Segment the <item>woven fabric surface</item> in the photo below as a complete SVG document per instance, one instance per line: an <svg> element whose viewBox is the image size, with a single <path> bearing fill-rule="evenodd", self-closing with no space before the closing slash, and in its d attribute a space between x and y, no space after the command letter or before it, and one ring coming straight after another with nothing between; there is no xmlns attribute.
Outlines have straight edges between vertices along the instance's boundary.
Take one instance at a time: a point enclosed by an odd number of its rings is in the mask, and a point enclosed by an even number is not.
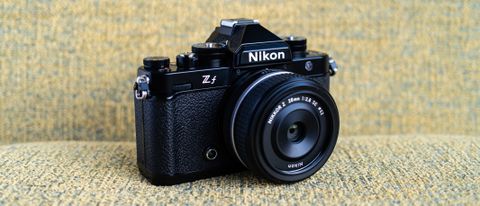
<svg viewBox="0 0 480 206"><path fill-rule="evenodd" d="M337 60L341 70L332 80L332 93L339 107L342 123L341 134L350 135L425 133L480 135L480 88L480 1L441 1L419 0L397 1L366 0L356 1L202 1L198 0L184 1L17 1L6 0L0 3L0 144L15 142L50 140L93 140L134 141L134 128L132 86L136 70L145 55L167 55L173 58L177 53L190 50L191 44L204 41L222 18L246 17L259 19L264 26L279 34L294 34L307 36L309 48L328 52Z"/></svg>
<svg viewBox="0 0 480 206"><path fill-rule="evenodd" d="M387 204L416 205L447 204L474 204L480 202L480 144L479 137L467 136L408 135L404 136L363 136L341 137L332 157L320 171L307 180L292 185L276 185L254 177L250 172L245 172L207 179L171 186L152 186L140 175L136 166L134 144L129 142L61 142L16 144L0 147L0 206L14 202L19 205L32 203L49 205L54 204L93 205L98 204L119 205L145 204L152 205L164 204L185 205L228 205L232 204L245 205L285 205L324 204L328 205L349 204Z"/></svg>

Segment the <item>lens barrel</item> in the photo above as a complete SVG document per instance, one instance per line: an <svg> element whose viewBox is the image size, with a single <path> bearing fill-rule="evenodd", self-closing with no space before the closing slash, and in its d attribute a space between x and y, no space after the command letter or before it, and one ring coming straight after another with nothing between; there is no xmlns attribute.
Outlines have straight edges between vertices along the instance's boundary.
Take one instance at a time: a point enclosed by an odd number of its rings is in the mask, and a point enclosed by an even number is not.
<svg viewBox="0 0 480 206"><path fill-rule="evenodd" d="M227 105L227 114L224 121L229 123L225 127L227 143L240 161L248 168L258 174L271 180L284 183L300 181L312 175L324 165L333 151L338 136L339 124L338 110L332 97L319 83L312 79L285 71L271 70L265 70L245 78L232 87L232 94Z"/></svg>

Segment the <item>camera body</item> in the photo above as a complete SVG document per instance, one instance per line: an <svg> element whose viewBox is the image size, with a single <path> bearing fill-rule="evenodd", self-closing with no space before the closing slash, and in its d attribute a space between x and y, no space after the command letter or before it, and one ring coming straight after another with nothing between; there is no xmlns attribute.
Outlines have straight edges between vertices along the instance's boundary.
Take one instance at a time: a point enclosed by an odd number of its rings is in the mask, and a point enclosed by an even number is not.
<svg viewBox="0 0 480 206"><path fill-rule="evenodd" d="M280 38L261 26L256 20L242 19L221 20L221 26L217 27L205 43L194 44L191 52L181 53L176 58L176 65L170 63L168 57L148 57L144 59L144 65L138 68L137 78L134 87L134 94L137 158L139 170L153 185L170 185L244 170L248 167L239 155L234 145L236 140L230 139L233 112L236 100L243 94L236 94L235 90L245 90L254 80L262 76L287 73L307 78L328 92L330 76L336 72L335 62L325 53L306 50L306 39L302 37L292 37ZM338 135L338 127L332 136ZM289 167L296 167L294 162ZM269 118L265 113L264 118Z"/></svg>

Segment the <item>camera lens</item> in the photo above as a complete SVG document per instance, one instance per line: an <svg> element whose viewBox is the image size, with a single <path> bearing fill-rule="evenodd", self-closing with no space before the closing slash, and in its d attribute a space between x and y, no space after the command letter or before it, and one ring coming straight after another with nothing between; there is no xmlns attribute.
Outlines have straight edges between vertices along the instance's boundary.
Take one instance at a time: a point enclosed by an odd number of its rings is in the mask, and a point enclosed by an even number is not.
<svg viewBox="0 0 480 206"><path fill-rule="evenodd" d="M254 172L276 182L296 182L311 176L323 166L333 151L338 136L339 124L338 110L332 97L319 83L312 79L285 71L271 70L263 70L263 71L247 75L241 78L231 88L229 99L227 103L224 129L228 144L241 163Z"/></svg>

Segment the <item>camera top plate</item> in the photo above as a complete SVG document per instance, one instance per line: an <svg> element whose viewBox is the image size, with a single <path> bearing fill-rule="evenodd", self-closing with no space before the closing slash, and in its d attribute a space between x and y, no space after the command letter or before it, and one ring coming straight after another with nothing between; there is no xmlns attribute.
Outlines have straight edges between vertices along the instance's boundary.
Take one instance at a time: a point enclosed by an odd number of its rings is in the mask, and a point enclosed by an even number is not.
<svg viewBox="0 0 480 206"><path fill-rule="evenodd" d="M175 65L170 63L168 58L147 58L150 60L138 69L138 76L147 76L150 80L147 96L161 95L169 98L177 94L185 92L228 87L240 76L245 73L263 69L276 69L289 71L298 74L313 77L318 77L332 75L329 71L329 60L331 60L326 53L307 50L307 41L306 37L292 36L281 38L265 28L256 20L240 18L242 19L230 19L222 20L205 42L192 44L192 52L187 52L177 55Z"/></svg>

